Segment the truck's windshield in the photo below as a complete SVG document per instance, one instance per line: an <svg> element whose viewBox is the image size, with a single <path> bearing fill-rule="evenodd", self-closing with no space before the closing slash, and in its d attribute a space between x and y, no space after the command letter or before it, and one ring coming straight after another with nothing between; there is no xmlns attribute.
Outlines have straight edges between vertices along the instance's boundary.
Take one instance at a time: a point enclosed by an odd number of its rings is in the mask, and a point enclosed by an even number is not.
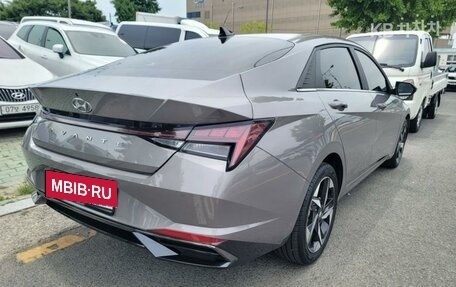
<svg viewBox="0 0 456 287"><path fill-rule="evenodd" d="M378 62L390 66L409 67L414 65L416 61L418 44L418 38L416 35L404 34L405 35L369 36L364 36L349 38L353 41L361 45L371 52Z"/></svg>

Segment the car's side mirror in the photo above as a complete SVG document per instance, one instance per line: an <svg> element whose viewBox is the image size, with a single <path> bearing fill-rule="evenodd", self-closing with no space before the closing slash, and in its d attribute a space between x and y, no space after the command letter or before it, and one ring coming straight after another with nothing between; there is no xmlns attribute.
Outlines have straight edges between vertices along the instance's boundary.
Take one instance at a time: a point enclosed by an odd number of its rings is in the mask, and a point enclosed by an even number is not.
<svg viewBox="0 0 456 287"><path fill-rule="evenodd" d="M61 59L64 58L64 46L61 44L56 44L52 46L52 51L58 54L59 54L59 55Z"/></svg>
<svg viewBox="0 0 456 287"><path fill-rule="evenodd" d="M428 53L427 54L424 61L421 65L421 68L425 68L432 67L436 66L437 62L437 52L433 51Z"/></svg>
<svg viewBox="0 0 456 287"><path fill-rule="evenodd" d="M417 89L413 84L406 82L396 82L395 89L395 93L400 99L405 100L412 100L415 93Z"/></svg>

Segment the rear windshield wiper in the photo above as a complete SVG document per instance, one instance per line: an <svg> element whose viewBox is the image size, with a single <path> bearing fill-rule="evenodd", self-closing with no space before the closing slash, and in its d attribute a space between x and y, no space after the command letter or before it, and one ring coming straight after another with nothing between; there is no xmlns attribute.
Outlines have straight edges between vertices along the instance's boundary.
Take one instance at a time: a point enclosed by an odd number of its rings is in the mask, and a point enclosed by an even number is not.
<svg viewBox="0 0 456 287"><path fill-rule="evenodd" d="M403 72L404 70L404 68L400 66L392 65L390 65L386 63L380 63L381 68L382 67L391 68L397 69Z"/></svg>

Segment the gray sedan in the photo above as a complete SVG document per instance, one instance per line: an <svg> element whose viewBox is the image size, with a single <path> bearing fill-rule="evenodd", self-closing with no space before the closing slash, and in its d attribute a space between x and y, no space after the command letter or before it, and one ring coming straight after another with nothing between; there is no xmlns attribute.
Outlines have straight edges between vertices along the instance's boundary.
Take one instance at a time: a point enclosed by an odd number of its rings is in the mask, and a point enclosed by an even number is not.
<svg viewBox="0 0 456 287"><path fill-rule="evenodd" d="M28 177L37 190L33 197L36 203L45 203L65 215L102 232L147 248L156 258L207 267L226 267L245 262L274 250L282 257L296 264L310 264L319 258L328 242L336 214L338 200L379 166L394 168L400 163L408 133L409 111L400 98L412 96L416 89L412 84L398 82L393 89L377 62L361 46L341 39L299 35L275 34L239 36L226 35L174 44L124 59L94 70L43 84L32 89L43 108L26 133L23 148L29 168Z"/></svg>

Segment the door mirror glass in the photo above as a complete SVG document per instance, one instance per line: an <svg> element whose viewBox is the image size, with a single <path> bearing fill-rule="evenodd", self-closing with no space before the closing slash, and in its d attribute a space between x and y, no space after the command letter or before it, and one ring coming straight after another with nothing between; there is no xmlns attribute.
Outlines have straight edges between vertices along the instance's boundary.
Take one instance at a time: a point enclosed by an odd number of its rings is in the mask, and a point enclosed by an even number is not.
<svg viewBox="0 0 456 287"><path fill-rule="evenodd" d="M403 100L412 100L413 98L413 96L417 89L416 88L413 84L406 82L396 82L395 90L395 94L400 98Z"/></svg>
<svg viewBox="0 0 456 287"><path fill-rule="evenodd" d="M60 58L63 58L64 56L64 46L61 44L56 44L52 46L52 51L58 54L59 54Z"/></svg>
<svg viewBox="0 0 456 287"><path fill-rule="evenodd" d="M435 51L427 53L426 57L424 61L421 66L421 68L425 68L432 67L436 66L437 62L437 52L433 52Z"/></svg>

